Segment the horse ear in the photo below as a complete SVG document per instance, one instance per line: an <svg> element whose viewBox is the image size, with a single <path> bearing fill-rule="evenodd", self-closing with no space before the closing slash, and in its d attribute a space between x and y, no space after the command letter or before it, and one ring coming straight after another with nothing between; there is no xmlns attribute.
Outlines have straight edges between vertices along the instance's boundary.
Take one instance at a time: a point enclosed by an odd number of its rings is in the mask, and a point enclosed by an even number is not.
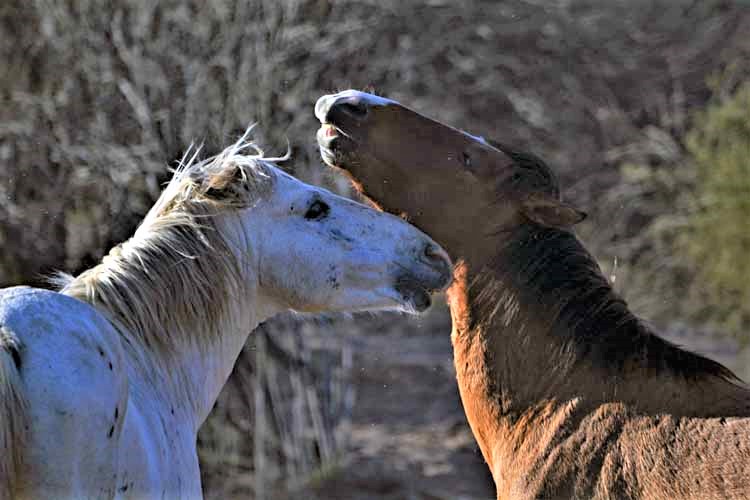
<svg viewBox="0 0 750 500"><path fill-rule="evenodd" d="M568 228L582 221L586 218L587 214L562 201L546 196L531 196L524 201L521 208L521 212L530 220L534 222L547 227Z"/></svg>
<svg viewBox="0 0 750 500"><path fill-rule="evenodd" d="M233 162L223 167L219 172L211 172L203 181L203 187L205 196L211 199L220 200L225 200L237 196L237 186L241 184L244 174L241 167Z"/></svg>
<svg viewBox="0 0 750 500"><path fill-rule="evenodd" d="M273 177L269 171L259 163L245 164L229 160L220 165L199 172L194 175L193 180L200 194L208 200L227 206L250 206L262 196L272 184Z"/></svg>

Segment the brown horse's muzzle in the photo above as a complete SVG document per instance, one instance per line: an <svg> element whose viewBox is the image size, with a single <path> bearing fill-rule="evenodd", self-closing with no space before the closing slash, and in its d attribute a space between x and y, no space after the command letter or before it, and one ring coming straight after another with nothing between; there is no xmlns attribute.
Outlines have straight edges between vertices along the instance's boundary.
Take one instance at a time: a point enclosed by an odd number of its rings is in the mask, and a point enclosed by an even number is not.
<svg viewBox="0 0 750 500"><path fill-rule="evenodd" d="M369 109L374 106L382 106L396 103L387 99L354 90L348 90L337 94L326 95L319 98L315 106L315 114L321 123L338 123L343 120L350 123L359 121L367 117Z"/></svg>
<svg viewBox="0 0 750 500"><path fill-rule="evenodd" d="M317 134L317 138L322 158L330 166L346 165L358 155L357 137L365 133L371 108L378 106L385 106L398 103L380 97L353 90L349 90L336 94L326 95L319 98L315 106L315 115L322 124Z"/></svg>

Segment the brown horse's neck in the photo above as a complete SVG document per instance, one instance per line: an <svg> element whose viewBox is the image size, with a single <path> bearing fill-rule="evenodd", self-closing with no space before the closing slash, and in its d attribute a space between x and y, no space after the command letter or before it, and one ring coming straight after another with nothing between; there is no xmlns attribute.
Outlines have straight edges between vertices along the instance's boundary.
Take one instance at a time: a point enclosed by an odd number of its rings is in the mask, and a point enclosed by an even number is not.
<svg viewBox="0 0 750 500"><path fill-rule="evenodd" d="M490 444L496 445L501 436L523 436L513 427L530 419L568 425L604 404L622 404L641 414L667 413L682 416L734 415L746 412L748 393L734 383L731 372L717 363L675 347L652 333L613 291L593 259L571 232L523 224L505 239L493 261L472 268L472 262L462 262L456 268L454 284L448 294L453 320L452 337L457 376L467 416L486 459L491 462Z"/></svg>

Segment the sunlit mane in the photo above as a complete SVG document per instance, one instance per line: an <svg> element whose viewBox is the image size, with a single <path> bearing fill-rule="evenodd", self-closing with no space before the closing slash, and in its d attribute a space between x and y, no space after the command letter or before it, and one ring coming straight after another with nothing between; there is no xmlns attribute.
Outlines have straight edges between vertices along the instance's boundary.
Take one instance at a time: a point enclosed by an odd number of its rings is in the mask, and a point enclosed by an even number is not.
<svg viewBox="0 0 750 500"><path fill-rule="evenodd" d="M125 328L124 335L145 344L150 348L168 350L175 340L187 337L188 332L195 332L207 339L219 334L215 330L226 325L228 297L243 292L242 271L238 262L215 223L214 215L253 206L274 184L274 175L264 162L282 160L287 158L264 158L260 149L246 139L252 127L237 142L216 156L202 161L197 161L200 148L189 148L164 191L131 239L113 248L100 264L76 277L64 275L58 280L63 293L90 303L116 320Z"/></svg>

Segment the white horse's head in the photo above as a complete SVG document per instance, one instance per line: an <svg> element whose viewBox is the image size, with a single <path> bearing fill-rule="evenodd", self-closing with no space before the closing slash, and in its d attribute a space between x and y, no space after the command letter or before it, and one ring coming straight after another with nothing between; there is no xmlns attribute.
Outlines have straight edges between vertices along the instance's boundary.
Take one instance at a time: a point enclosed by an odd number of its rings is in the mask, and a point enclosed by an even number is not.
<svg viewBox="0 0 750 500"><path fill-rule="evenodd" d="M407 311L422 311L430 305L430 293L445 288L451 279L451 266L447 254L428 236L399 218L370 208L317 187L310 186L267 163L262 166L263 173L269 176L272 187L255 205L240 214L241 229L250 244L244 250L256 270L261 294L285 307L299 311L350 311L374 309L399 309Z"/></svg>
<svg viewBox="0 0 750 500"><path fill-rule="evenodd" d="M324 189L306 184L282 171L270 161L240 153L248 144L240 142L217 157L189 172L198 192L191 195L228 207L214 217L214 224L236 257L243 276L250 280L258 300L273 311L289 309L301 312L345 312L392 309L414 312L424 311L430 304L430 293L444 289L451 281L452 267L446 252L426 235L400 218L336 195Z"/></svg>
<svg viewBox="0 0 750 500"><path fill-rule="evenodd" d="M386 309L419 312L431 305L430 293L445 289L452 278L452 265L445 251L428 236L401 219L302 182L283 172L257 150L255 156L244 151L255 147L243 138L216 156L199 162L187 157L131 239L112 249L99 265L77 276L60 279L63 292L101 307L150 346L166 346L199 330L206 339L222 336L228 321L239 321L235 328L246 332L247 322L260 321L286 309L301 312L349 312Z"/></svg>

